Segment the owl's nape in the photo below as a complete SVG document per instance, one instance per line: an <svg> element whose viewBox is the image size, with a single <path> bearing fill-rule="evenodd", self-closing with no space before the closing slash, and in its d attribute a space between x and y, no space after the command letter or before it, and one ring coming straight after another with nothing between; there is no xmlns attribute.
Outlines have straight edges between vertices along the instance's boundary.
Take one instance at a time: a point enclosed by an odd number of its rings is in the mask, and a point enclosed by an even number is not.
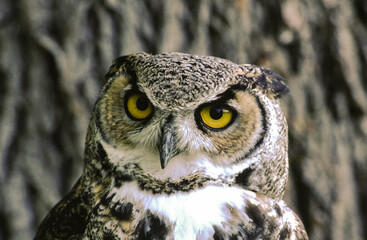
<svg viewBox="0 0 367 240"><path fill-rule="evenodd" d="M85 154L85 166L82 176L72 190L50 213L41 226L36 239L70 238L81 239L101 239L105 238L120 239L238 239L265 238L308 239L299 218L282 202L288 171L288 155L287 124L278 99L289 91L281 76L266 69L252 65L237 65L227 60L206 56L198 56L180 53L163 53L158 55L136 54L117 58L105 77L107 81L94 108L87 135ZM71 226L71 219L79 219L79 227Z"/></svg>

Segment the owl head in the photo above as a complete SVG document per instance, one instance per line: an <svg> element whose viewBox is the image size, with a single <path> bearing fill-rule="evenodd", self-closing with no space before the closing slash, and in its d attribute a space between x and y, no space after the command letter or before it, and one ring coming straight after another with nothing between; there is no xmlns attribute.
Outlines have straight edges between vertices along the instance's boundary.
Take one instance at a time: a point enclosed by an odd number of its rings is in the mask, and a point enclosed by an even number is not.
<svg viewBox="0 0 367 240"><path fill-rule="evenodd" d="M287 123L279 105L279 97L288 92L287 87L280 76L266 69L252 65L238 65L223 59L206 56L198 56L180 53L164 53L156 55L142 53L121 57L115 60L106 76L107 81L95 106L87 137L85 173L97 175L102 179L107 176L111 177L116 181L132 181L139 178L143 189L155 192L169 188L165 193L197 188L209 183L235 185L276 198L282 197L288 172L287 137Z"/></svg>

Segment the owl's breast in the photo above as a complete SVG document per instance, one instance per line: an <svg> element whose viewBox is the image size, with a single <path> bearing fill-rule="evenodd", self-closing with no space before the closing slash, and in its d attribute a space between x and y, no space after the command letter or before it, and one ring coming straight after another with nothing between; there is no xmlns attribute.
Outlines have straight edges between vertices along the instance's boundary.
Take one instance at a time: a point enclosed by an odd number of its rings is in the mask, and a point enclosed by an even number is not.
<svg viewBox="0 0 367 240"><path fill-rule="evenodd" d="M235 186L221 185L210 185L187 192L177 192L173 194L158 194L140 189L137 181L130 181L119 187L112 188L110 192L104 196L94 208L89 217L85 234L83 239L102 239L107 236L113 239L244 239L258 239L262 238L273 239L293 239L294 235L300 233L300 239L306 239L304 234L303 227L298 218L285 204L282 200L275 200Z"/></svg>
<svg viewBox="0 0 367 240"><path fill-rule="evenodd" d="M108 196L100 201L105 206L100 206L93 212L98 213L93 217L92 222L96 219L103 219L97 224L94 223L89 225L99 225L101 230L94 230L94 232L105 231L109 229L123 239L129 236L129 239L140 239L141 237L151 239L155 237L159 239L212 239L215 234L223 228L223 223L227 223L234 222L237 227L245 225L241 222L246 218L242 212L250 202L246 203L246 199L253 201L256 197L256 193L236 187L222 186L209 186L185 193L183 192L169 195L165 194L154 194L150 192L140 190L137 185L137 182L133 181L125 184L119 188L112 189Z"/></svg>

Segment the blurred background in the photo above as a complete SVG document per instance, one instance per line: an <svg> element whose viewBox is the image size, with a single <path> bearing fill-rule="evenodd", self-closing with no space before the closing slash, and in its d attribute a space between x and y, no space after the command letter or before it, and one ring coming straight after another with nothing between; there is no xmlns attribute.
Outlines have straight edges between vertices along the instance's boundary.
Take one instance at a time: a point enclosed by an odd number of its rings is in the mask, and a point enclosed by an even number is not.
<svg viewBox="0 0 367 240"><path fill-rule="evenodd" d="M80 175L83 167L83 154L85 134L93 105L105 80L104 76L115 57L136 52L156 53L170 51L178 51L201 55L212 55L228 59L238 63L250 63L269 68L285 77L292 93L282 100L289 124L290 175L285 200L301 217L311 239L367 239L367 0L312 0L308 1L288 0L273 1L263 0L114 0L0 0L0 239L32 239L40 222L54 205L72 186Z"/></svg>

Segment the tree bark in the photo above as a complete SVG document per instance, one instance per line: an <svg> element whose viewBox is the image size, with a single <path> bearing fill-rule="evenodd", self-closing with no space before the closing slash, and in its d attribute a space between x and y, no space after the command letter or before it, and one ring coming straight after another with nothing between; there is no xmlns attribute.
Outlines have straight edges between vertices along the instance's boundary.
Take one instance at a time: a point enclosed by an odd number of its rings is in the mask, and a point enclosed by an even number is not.
<svg viewBox="0 0 367 240"><path fill-rule="evenodd" d="M317 0L307 1L285 0L280 1L218 0L185 1L133 0L62 0L0 0L0 223L0 239L28 239L33 237L40 222L55 203L69 190L82 171L84 140L89 119L93 105L104 82L104 75L115 57L136 52L158 53L168 51L177 51L221 57L240 63L250 63L269 68L286 78L291 91L290 96L283 101L289 124L290 175L286 200L302 219L307 229L310 239L367 239L367 162L367 2L362 0Z"/></svg>

